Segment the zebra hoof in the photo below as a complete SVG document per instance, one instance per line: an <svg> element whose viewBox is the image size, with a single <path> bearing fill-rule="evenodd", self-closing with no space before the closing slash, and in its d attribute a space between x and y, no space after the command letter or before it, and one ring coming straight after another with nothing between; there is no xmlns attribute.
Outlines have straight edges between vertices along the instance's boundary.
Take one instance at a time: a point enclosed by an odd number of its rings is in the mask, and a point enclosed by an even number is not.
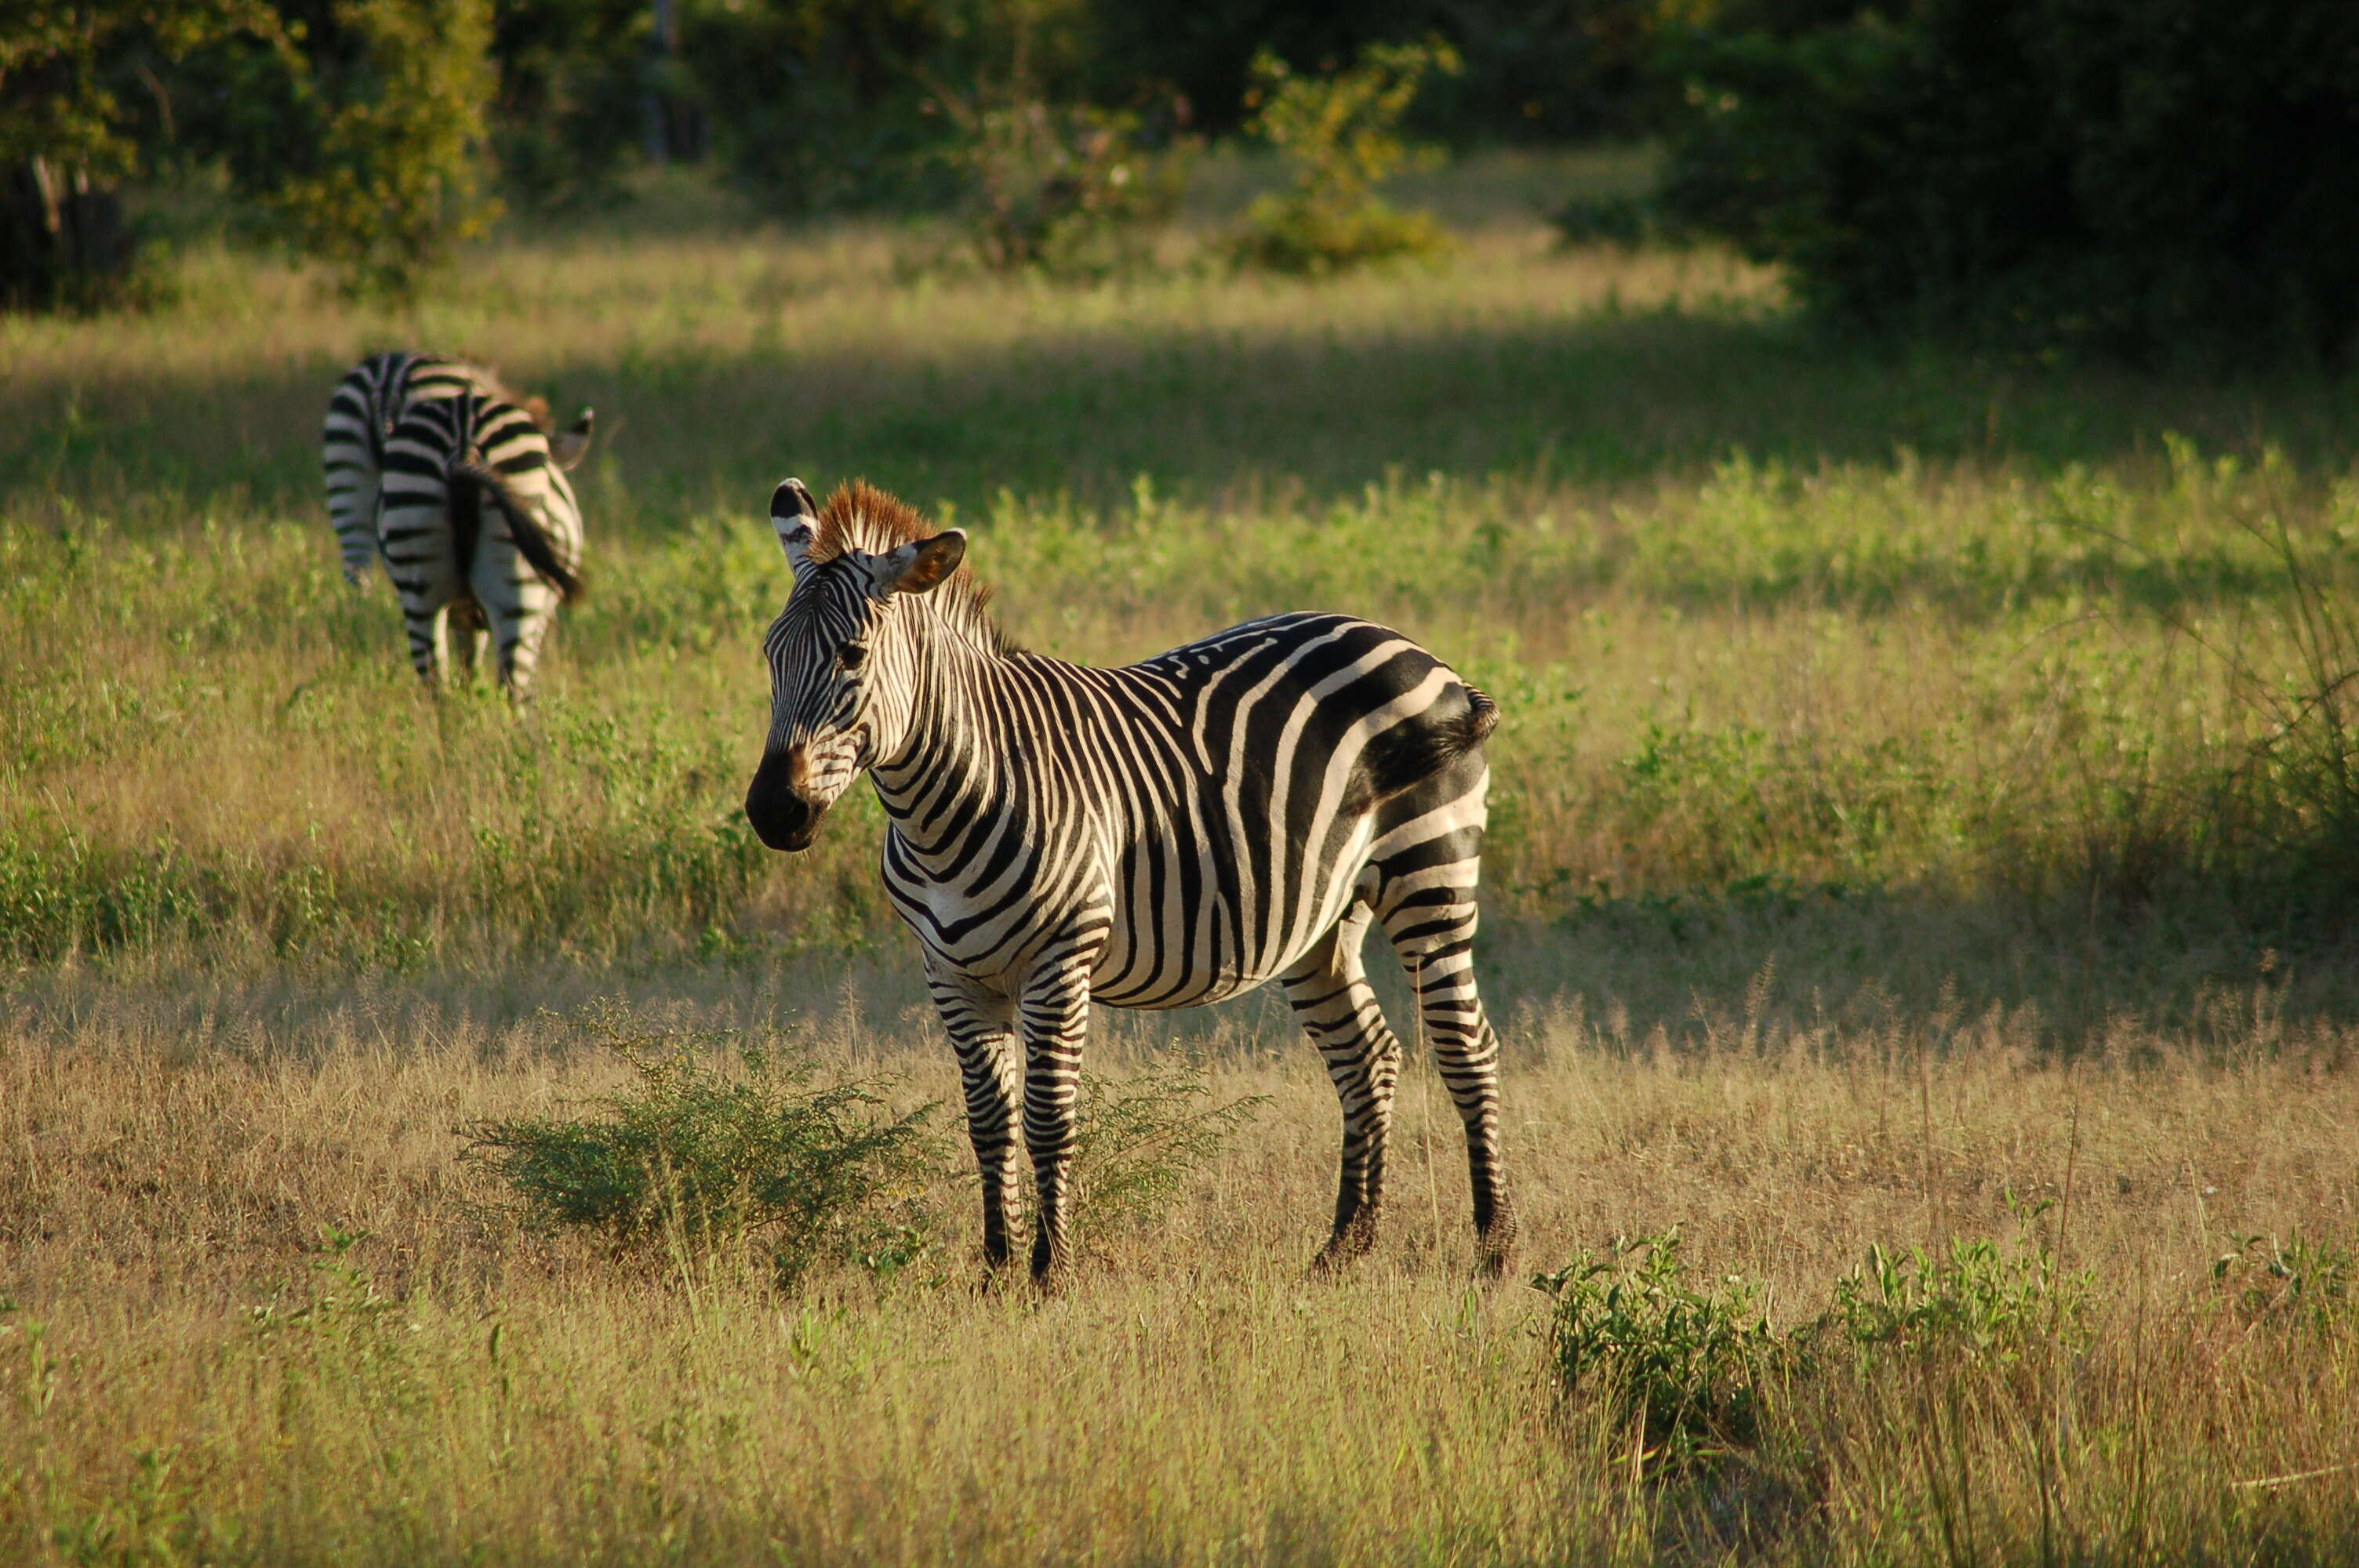
<svg viewBox="0 0 2359 1568"><path fill-rule="evenodd" d="M1035 1286L1045 1293L1060 1290L1071 1272L1068 1249L1061 1245L1053 1244L1047 1236L1037 1237L1030 1260L1030 1276Z"/></svg>
<svg viewBox="0 0 2359 1568"><path fill-rule="evenodd" d="M1495 1281L1504 1277L1519 1235L1520 1227L1514 1211L1502 1202L1491 1216L1491 1223L1478 1231L1476 1270L1481 1277Z"/></svg>
<svg viewBox="0 0 2359 1568"><path fill-rule="evenodd" d="M1306 1272L1312 1279L1332 1280L1341 1277L1361 1255L1347 1248L1338 1246L1332 1238L1315 1253Z"/></svg>
<svg viewBox="0 0 2359 1568"><path fill-rule="evenodd" d="M1310 1271L1314 1275L1332 1276L1340 1273L1372 1251L1375 1241L1375 1227L1372 1222L1356 1222L1332 1236L1314 1257Z"/></svg>

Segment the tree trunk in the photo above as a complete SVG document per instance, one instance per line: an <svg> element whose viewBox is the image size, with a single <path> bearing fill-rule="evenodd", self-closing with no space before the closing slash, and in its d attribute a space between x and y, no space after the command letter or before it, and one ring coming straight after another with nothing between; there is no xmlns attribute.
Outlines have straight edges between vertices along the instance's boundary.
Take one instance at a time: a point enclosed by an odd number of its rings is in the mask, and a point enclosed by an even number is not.
<svg viewBox="0 0 2359 1568"><path fill-rule="evenodd" d="M19 163L0 180L0 308L36 310L97 308L118 295L129 275L135 244L115 190L92 185L84 168L66 169L38 154Z"/></svg>

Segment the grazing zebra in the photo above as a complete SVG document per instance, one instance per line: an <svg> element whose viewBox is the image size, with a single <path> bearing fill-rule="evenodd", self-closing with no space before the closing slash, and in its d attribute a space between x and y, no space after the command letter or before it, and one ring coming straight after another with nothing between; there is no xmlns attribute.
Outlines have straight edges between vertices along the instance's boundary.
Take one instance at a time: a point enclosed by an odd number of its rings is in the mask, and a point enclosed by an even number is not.
<svg viewBox="0 0 2359 1568"><path fill-rule="evenodd" d="M520 702L528 697L540 646L558 602L575 594L582 534L579 507L564 471L587 450L589 416L577 427L570 461L560 461L528 412L500 397L473 391L411 403L384 443L377 542L401 601L414 665L428 683L439 682L444 665L446 624L456 618L462 633L458 657L472 671L486 628L496 640L500 680Z"/></svg>
<svg viewBox="0 0 2359 1568"><path fill-rule="evenodd" d="M865 769L889 819L882 863L886 892L920 942L929 987L958 1055L983 1191L984 1251L995 1267L1006 1260L1017 1105L1038 1191L1032 1272L1052 1274L1067 1258L1067 1185L1080 1062L1092 1003L1157 1010L1214 1002L1276 978L1327 1064L1344 1122L1334 1227L1318 1259L1325 1266L1365 1251L1374 1242L1400 1045L1383 1017L1360 958L1370 921L1380 923L1412 978L1439 1066L1466 1130L1475 1225L1486 1267L1498 1271L1516 1231L1500 1166L1496 1038L1477 997L1471 955L1495 704L1399 633L1337 614L1295 613L1253 621L1122 669L1079 666L1021 651L1002 638L962 561L963 532L933 533L913 509L864 484L840 490L821 511L798 480L774 492L772 515L795 585L764 643L774 691L769 733L745 808L761 840L777 850L806 849L823 813Z"/></svg>

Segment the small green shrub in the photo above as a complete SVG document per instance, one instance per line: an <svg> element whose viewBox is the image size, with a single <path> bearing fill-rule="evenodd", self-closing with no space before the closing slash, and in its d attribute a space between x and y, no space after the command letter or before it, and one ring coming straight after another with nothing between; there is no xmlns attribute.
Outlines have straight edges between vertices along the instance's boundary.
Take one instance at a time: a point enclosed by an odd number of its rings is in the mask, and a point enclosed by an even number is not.
<svg viewBox="0 0 2359 1568"><path fill-rule="evenodd" d="M1277 55L1265 49L1252 62L1253 95L1259 103L1246 130L1276 147L1291 166L1291 187L1254 200L1230 246L1236 265L1304 276L1325 276L1373 263L1402 259L1438 261L1451 248L1448 237L1430 213L1400 211L1374 195L1376 184L1419 161L1397 130L1427 76L1457 74L1460 58L1448 45L1437 41L1416 45L1371 45L1350 69L1324 78L1298 77Z"/></svg>
<svg viewBox="0 0 2359 1568"><path fill-rule="evenodd" d="M1188 1174L1226 1150L1236 1132L1252 1123L1268 1096L1252 1096L1217 1104L1207 1074L1197 1065L1175 1063L1152 1066L1109 1087L1102 1087L1083 1098L1077 1117L1074 1170L1075 1214L1095 1231L1151 1225L1169 1211Z"/></svg>
<svg viewBox="0 0 2359 1568"><path fill-rule="evenodd" d="M708 1037L672 1033L618 1041L637 1080L632 1091L596 1102L596 1116L483 1122L462 1129L472 1155L487 1160L536 1220L603 1235L618 1251L692 1271L748 1246L766 1250L780 1288L792 1288L814 1264L833 1258L891 1272L923 1254L931 1226L926 1201L943 1162L930 1104L896 1116L875 1083L817 1084L812 1070L751 1044L738 1045L742 1071L726 1073L696 1049L720 1043ZM600 1021L611 1035L629 1027L608 1013Z"/></svg>
<svg viewBox="0 0 2359 1568"><path fill-rule="evenodd" d="M2313 1242L2296 1230L2282 1241L2271 1237L2231 1233L2236 1245L2213 1261L2211 1275L2227 1290L2237 1314L2249 1324L2301 1324L2322 1333L2331 1332L2359 1315L2359 1271L2349 1249L2333 1242Z"/></svg>
<svg viewBox="0 0 2359 1568"><path fill-rule="evenodd" d="M2085 1340L2087 1303L2093 1275L2060 1273L2052 1254L2039 1248L2007 1249L1989 1238L1957 1238L1945 1256L1913 1248L1904 1255L1872 1245L1864 1266L1836 1280L1833 1304L1826 1320L1853 1346L1864 1352L1888 1350L1927 1358L1960 1357L1972 1362L2005 1365L2019 1361L2035 1347L2054 1341L2072 1349Z"/></svg>
<svg viewBox="0 0 2359 1568"><path fill-rule="evenodd" d="M1640 1463L1650 1474L1670 1476L1750 1447L1759 1441L1773 1386L1789 1368L1790 1351L1766 1322L1760 1287L1732 1274L1699 1287L1685 1275L1677 1228L1658 1236L1617 1240L1610 1260L1583 1256L1561 1271L1535 1277L1534 1285L1555 1299L1546 1330L1555 1379L1564 1395L1596 1388L1620 1424L1639 1430Z"/></svg>

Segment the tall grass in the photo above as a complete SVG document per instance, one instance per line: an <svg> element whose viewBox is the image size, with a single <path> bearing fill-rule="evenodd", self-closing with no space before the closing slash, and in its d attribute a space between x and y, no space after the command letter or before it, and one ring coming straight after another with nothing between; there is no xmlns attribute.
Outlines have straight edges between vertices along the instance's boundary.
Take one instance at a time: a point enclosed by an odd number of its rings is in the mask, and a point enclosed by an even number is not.
<svg viewBox="0 0 2359 1568"><path fill-rule="evenodd" d="M522 1224L486 1166L457 1158L463 1121L527 1119L628 1087L630 1064L557 1017L502 1026L353 1000L341 979L318 991L342 1017L290 1028L251 1003L218 1002L211 1042L119 1003L11 1023L0 1040L0 1555L27 1563L767 1560L973 1563L1234 1561L1636 1562L1735 1553L1769 1562L2021 1562L2147 1556L2339 1562L2353 1527L2354 1316L2326 1287L2292 1298L2277 1273L2294 1233L2347 1249L2354 1235L2349 1031L2278 1038L2125 1034L2112 1058L2056 1065L2024 1024L1772 1025L1691 1050L1628 1045L1567 1013L1519 1025L1506 1102L1533 1269L1678 1225L1686 1275L1706 1294L1744 1275L1781 1339L1853 1302L1874 1319L1766 1384L1763 1407L1699 1469L1647 1465L1616 1400L1559 1397L1547 1295L1475 1282L1447 1098L1407 1092L1397 1129L1397 1204L1369 1264L1334 1283L1306 1270L1330 1197L1335 1108L1316 1061L1275 1017L1216 1055L1215 1096L1267 1095L1256 1129L1186 1171L1175 1204L1154 1229L1103 1232L1093 1266L1060 1297L975 1291L968 1266L879 1277L853 1263L796 1286L653 1278L635 1260ZM714 1027L782 1028L839 1075L904 1069L908 1107L955 1093L948 1055L901 1033L712 980L656 1008ZM2095 1286L2066 1321L2003 1268L1930 1266L1882 1293L1862 1260L2020 1233ZM2004 1326L1988 1356L1950 1325Z"/></svg>

